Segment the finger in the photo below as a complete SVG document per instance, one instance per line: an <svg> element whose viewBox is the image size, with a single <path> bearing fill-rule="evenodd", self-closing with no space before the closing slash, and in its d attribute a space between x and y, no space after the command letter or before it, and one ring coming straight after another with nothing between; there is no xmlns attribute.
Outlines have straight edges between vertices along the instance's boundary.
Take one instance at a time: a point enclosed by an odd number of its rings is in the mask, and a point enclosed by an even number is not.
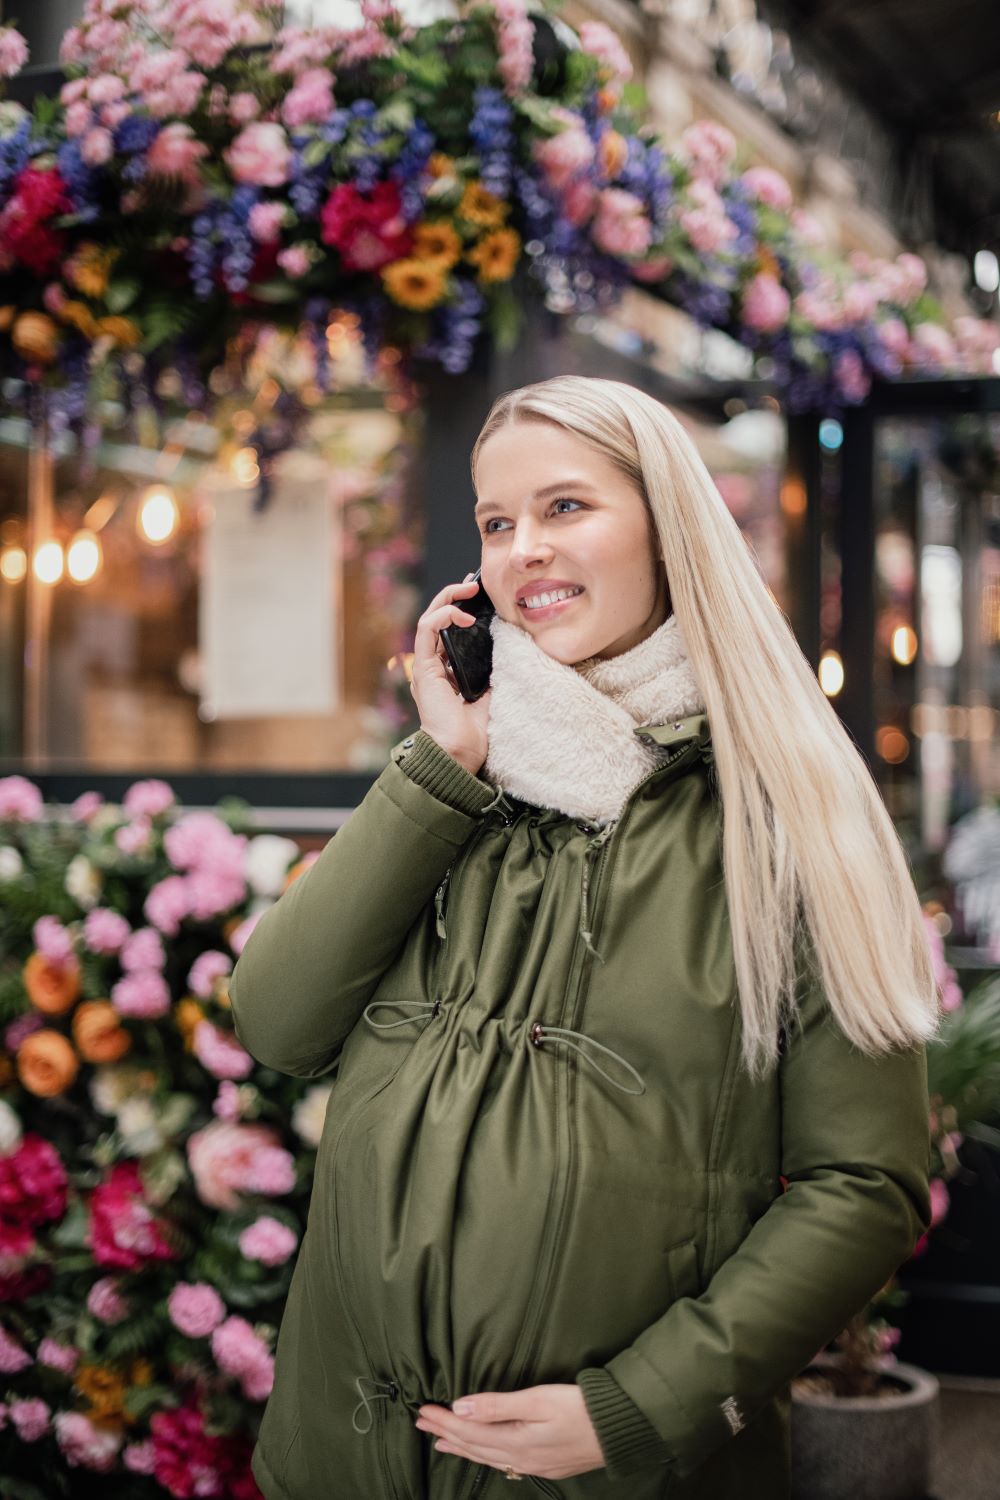
<svg viewBox="0 0 1000 1500"><path fill-rule="evenodd" d="M479 588L479 583L467 578L460 583L454 583L444 586L428 603L425 613L451 601L458 595L464 598L471 597Z"/></svg>
<svg viewBox="0 0 1000 1500"><path fill-rule="evenodd" d="M418 623L414 642L415 668L423 660L437 654L440 631L450 625L455 625L461 628L475 623L475 617L462 610L456 605L448 605L422 617Z"/></svg>

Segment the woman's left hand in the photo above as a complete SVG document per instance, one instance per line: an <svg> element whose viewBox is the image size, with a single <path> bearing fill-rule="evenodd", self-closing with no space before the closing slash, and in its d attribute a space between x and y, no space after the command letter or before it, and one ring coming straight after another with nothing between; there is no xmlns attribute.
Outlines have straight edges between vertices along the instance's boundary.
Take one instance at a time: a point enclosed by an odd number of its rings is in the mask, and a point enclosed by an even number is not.
<svg viewBox="0 0 1000 1500"><path fill-rule="evenodd" d="M548 1384L508 1393L484 1392L455 1401L453 1408L431 1404L420 1407L416 1427L437 1437L436 1449L502 1470L511 1466L517 1473L562 1480L606 1465L580 1386L573 1384ZM467 1415L458 1414L459 1407L470 1407Z"/></svg>

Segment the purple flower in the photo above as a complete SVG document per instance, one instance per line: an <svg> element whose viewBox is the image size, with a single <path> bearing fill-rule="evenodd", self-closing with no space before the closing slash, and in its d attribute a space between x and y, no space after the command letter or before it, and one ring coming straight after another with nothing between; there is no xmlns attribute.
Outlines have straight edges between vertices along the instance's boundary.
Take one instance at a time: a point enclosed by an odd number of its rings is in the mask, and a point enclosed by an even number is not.
<svg viewBox="0 0 1000 1500"><path fill-rule="evenodd" d="M169 1012L171 1002L170 991L162 974L157 970L139 970L125 975L112 987L110 997L113 1007L123 1017L147 1020L158 1019Z"/></svg>

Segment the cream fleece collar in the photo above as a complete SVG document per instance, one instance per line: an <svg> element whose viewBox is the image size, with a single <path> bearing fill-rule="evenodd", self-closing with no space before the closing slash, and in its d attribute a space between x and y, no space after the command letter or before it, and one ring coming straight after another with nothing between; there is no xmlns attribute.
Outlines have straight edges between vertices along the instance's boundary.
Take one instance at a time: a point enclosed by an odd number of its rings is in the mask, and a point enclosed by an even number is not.
<svg viewBox="0 0 1000 1500"><path fill-rule="evenodd" d="M633 788L651 772L666 753L660 746L639 739L634 732L639 725L659 724L704 711L704 703L692 671L677 616L672 615L646 639L622 655L606 660L592 658L570 667L545 654L527 631L495 614L492 620L493 662L488 730L489 751L484 770L488 779L521 800L603 825L615 821Z"/></svg>

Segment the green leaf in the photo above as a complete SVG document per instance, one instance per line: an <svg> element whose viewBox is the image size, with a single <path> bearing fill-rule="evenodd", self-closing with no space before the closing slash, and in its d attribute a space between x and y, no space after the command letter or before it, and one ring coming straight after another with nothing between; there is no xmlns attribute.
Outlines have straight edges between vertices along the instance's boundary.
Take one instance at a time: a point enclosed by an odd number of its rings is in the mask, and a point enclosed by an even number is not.
<svg viewBox="0 0 1000 1500"><path fill-rule="evenodd" d="M141 288L141 282L137 279L128 279L113 280L108 287L105 300L111 313L116 314L122 314L132 305Z"/></svg>
<svg viewBox="0 0 1000 1500"><path fill-rule="evenodd" d="M289 281L272 280L255 282L248 289L248 293L252 295L254 299L271 304L276 304L292 302L298 299L300 293L296 286Z"/></svg>
<svg viewBox="0 0 1000 1500"><path fill-rule="evenodd" d="M331 145L323 139L318 138L310 142L303 152L302 157L303 164L308 168L314 168L324 163L329 157L331 153Z"/></svg>

